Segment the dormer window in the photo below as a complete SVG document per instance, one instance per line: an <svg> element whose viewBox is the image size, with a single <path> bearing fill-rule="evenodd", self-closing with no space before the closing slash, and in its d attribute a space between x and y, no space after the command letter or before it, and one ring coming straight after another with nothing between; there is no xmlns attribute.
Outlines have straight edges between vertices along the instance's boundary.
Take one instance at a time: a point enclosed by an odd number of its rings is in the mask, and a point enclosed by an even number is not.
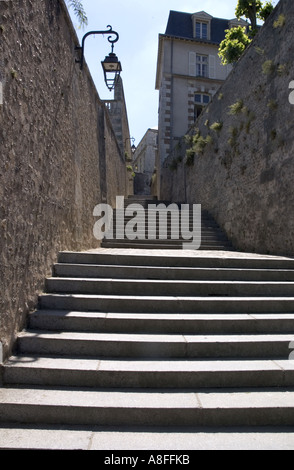
<svg viewBox="0 0 294 470"><path fill-rule="evenodd" d="M208 24L203 22L200 22L196 21L196 38L199 39L208 39Z"/></svg>
<svg viewBox="0 0 294 470"><path fill-rule="evenodd" d="M208 15L206 12L202 11L196 13L192 15L193 27L194 34L193 35L195 39L206 40L210 40L210 36L211 24L212 16Z"/></svg>
<svg viewBox="0 0 294 470"><path fill-rule="evenodd" d="M239 27L239 26L248 28L249 25L248 22L242 19L238 20L239 19L235 18L231 20L229 20L229 29Z"/></svg>

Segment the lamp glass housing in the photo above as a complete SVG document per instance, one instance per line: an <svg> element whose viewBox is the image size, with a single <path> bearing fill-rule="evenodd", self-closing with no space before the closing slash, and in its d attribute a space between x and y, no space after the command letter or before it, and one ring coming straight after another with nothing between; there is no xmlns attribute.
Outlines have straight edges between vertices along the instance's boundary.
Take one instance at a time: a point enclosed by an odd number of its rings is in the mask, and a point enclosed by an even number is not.
<svg viewBox="0 0 294 470"><path fill-rule="evenodd" d="M114 89L119 78L120 74L122 70L121 64L118 59L116 55L112 52L107 56L106 56L104 61L102 62L101 62L104 74L104 77L106 85L111 92Z"/></svg>

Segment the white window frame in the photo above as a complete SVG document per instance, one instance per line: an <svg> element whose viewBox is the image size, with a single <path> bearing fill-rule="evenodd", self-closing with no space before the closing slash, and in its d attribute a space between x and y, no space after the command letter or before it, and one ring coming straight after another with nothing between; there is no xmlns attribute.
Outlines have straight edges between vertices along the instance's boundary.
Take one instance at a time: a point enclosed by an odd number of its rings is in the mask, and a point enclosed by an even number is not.
<svg viewBox="0 0 294 470"><path fill-rule="evenodd" d="M208 55L198 54L196 52L196 76L199 77L209 78L209 57Z"/></svg>
<svg viewBox="0 0 294 470"><path fill-rule="evenodd" d="M196 19L195 24L195 38L197 39L201 39L208 40L209 38L209 24L206 22L199 20ZM197 33L197 25L200 25L200 33L198 36ZM204 35L203 27L205 26L206 28L206 35Z"/></svg>
<svg viewBox="0 0 294 470"><path fill-rule="evenodd" d="M189 51L189 76L194 77L200 77L214 79L216 78L216 57L213 55L208 55L200 54L193 52ZM199 64L197 62L197 57L207 57L208 59L206 64L201 64L207 66L207 71L206 75L202 73L199 75L197 72L197 68ZM201 66L201 71L203 71L203 69Z"/></svg>
<svg viewBox="0 0 294 470"><path fill-rule="evenodd" d="M204 11L200 11L198 12L197 12L192 15L193 27L193 36L197 41L197 39L201 40L201 39L205 41L205 40L210 41L211 39L211 21L213 17L205 12ZM197 25L196 27L196 23L200 23L208 25L207 26L207 37L205 38L203 37L202 26L200 26L200 32L201 38L197 37L196 31Z"/></svg>

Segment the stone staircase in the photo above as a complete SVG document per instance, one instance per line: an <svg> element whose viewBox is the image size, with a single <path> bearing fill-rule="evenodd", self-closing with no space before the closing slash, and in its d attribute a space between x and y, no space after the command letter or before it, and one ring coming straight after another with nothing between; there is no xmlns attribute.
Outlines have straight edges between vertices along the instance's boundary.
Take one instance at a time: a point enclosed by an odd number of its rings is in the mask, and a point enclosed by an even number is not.
<svg viewBox="0 0 294 470"><path fill-rule="evenodd" d="M77 253L61 252L51 278L47 278L45 292L40 296L38 309L29 316L27 329L19 334L13 355L2 367L2 387L0 391L0 448L100 448L112 449L132 448L132 443L162 450L170 438L170 449L178 449L180 434L183 448L209 448L210 438L217 448L227 448L234 429L238 432L237 442L251 430L252 446L258 448L270 436L275 436L269 445L294 446L294 361L289 359L294 333L294 259L253 255L227 251L150 250L146 249L103 248L93 251ZM86 444L82 433L89 432ZM216 429L220 439L215 443ZM128 443L121 441L125 435Z"/></svg>
<svg viewBox="0 0 294 470"><path fill-rule="evenodd" d="M107 248L135 248L162 249L181 249L184 241L182 236L181 213L181 204L176 204L180 209L176 211L179 215L179 238L174 231L174 227L172 221L172 212L168 213L167 222L167 237L164 239L160 239L159 226L160 228L158 211L156 220L157 224L156 239L149 239L148 230L149 215L155 211L149 207L163 205L167 208L171 203L167 201L158 201L156 197L138 196L129 196L124 202L124 210L133 204L137 204L144 208L145 213L135 217L138 224L137 233L137 238L133 240L129 240L125 234L125 230L123 230L124 236L117 236L117 230L121 234L124 227L133 219L134 215L125 215L124 220L117 223L116 210L115 208L110 231L114 234L113 239L104 238L101 246ZM202 211L201 216L201 244L200 249L205 250L232 250L233 248L225 233L221 229L211 215L206 211ZM192 233L193 227L193 215L191 206L189 218L189 228Z"/></svg>

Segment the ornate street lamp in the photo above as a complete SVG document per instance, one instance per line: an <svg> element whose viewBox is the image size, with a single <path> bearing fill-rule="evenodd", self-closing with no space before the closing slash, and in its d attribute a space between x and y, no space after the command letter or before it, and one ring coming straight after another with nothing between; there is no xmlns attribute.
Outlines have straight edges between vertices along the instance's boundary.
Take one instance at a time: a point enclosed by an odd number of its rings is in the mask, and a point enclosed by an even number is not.
<svg viewBox="0 0 294 470"><path fill-rule="evenodd" d="M88 36L93 35L108 34L109 32L108 40L111 44L111 51L108 56L105 57L104 61L101 62L104 74L104 78L107 88L111 91L115 88L121 72L122 70L121 64L116 56L113 51L114 47L114 43L118 41L119 37L118 33L112 30L112 28L109 24L107 27L108 29L104 31L91 31L85 34L82 39L82 43L81 47L76 45L76 50L81 51L81 58L76 60L77 63L80 63L80 69L83 70L84 58L84 53L85 41Z"/></svg>
<svg viewBox="0 0 294 470"><path fill-rule="evenodd" d="M111 91L114 89L120 76L120 74L122 70L121 64L118 59L116 55L113 52L113 43L112 45L112 49L111 54L110 52L108 56L106 56L103 62L101 62L104 73L104 78L107 88Z"/></svg>
<svg viewBox="0 0 294 470"><path fill-rule="evenodd" d="M133 155L136 150L136 146L134 144L135 140L136 139L132 137L130 138L125 139L125 145L126 147L126 143L129 139L133 144L131 147L131 149Z"/></svg>

